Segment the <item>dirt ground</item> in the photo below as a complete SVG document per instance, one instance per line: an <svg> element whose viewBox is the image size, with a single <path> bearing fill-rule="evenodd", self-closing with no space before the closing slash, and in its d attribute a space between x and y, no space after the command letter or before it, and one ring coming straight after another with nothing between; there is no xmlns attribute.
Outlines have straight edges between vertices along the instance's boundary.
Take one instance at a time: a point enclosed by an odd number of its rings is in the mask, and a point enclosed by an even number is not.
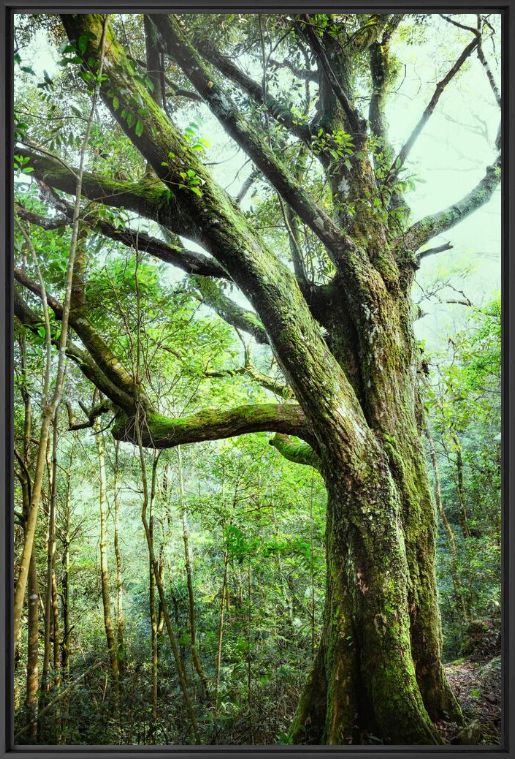
<svg viewBox="0 0 515 759"><path fill-rule="evenodd" d="M447 664L445 668L450 684L460 702L467 725L465 729L460 730L454 723L441 723L439 727L446 741L454 743L474 745L481 744L486 745L499 744L501 740L501 722L502 702L501 679L501 657L496 657L486 662L477 662L469 660L460 660Z"/></svg>

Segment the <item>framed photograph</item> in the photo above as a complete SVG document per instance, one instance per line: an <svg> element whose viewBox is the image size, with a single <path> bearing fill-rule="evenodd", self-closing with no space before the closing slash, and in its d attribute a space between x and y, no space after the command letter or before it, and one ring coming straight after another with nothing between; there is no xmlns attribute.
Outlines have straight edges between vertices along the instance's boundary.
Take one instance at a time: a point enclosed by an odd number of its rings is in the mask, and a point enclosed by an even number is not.
<svg viewBox="0 0 515 759"><path fill-rule="evenodd" d="M205 757L213 755L277 756L450 755L513 756L513 539L514 255L514 9L512 0L473 2L233 2L42 2L1 0L3 189L1 434L4 492L1 601L5 646L2 662L1 753L21 757L65 755Z"/></svg>

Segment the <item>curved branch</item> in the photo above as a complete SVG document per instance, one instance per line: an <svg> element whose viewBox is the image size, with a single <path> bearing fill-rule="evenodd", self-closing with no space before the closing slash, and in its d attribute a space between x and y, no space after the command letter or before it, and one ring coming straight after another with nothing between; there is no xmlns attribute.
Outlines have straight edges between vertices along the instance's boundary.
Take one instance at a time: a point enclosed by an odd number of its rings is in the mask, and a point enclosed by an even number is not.
<svg viewBox="0 0 515 759"><path fill-rule="evenodd" d="M74 418L72 409L70 404L67 404L69 422L68 431L74 431L93 427L96 419L100 416L112 410L112 404L107 401L104 401L89 410L83 406L83 404L78 402L87 417L87 421L83 422L76 422Z"/></svg>
<svg viewBox="0 0 515 759"><path fill-rule="evenodd" d="M141 438L143 446L157 449L174 447L180 445L222 439L257 432L280 432L311 440L312 436L303 411L297 404L281 404L270 403L243 405L227 410L205 409L187 417L179 418L171 418L155 413L147 413L141 427ZM134 443L138 439L135 416L120 415L112 430L115 439Z"/></svg>
<svg viewBox="0 0 515 759"><path fill-rule="evenodd" d="M271 392L287 400L291 400L293 396L291 389L286 385L276 380L272 377L263 374L250 363L247 363L243 366L233 369L207 370L204 375L209 378L220 378L238 376L248 376L260 385Z"/></svg>
<svg viewBox="0 0 515 759"><path fill-rule="evenodd" d="M294 463L311 466L317 469L320 469L320 461L319 457L310 445L302 441L294 441L287 434L277 433L269 440L269 444L275 448L286 459Z"/></svg>
<svg viewBox="0 0 515 759"><path fill-rule="evenodd" d="M440 212L426 216L411 226L403 235L399 241L408 249L414 252L433 237L447 231L489 201L499 183L501 175L501 158L500 153L494 163L487 167L485 175L480 181L464 198Z"/></svg>
<svg viewBox="0 0 515 759"><path fill-rule="evenodd" d="M192 278L193 284L197 286L202 302L212 308L222 319L236 328L241 330L253 336L258 343L263 344L269 344L268 334L259 318L253 311L246 309L230 298L225 293L218 283L208 278L201 276L196 276Z"/></svg>

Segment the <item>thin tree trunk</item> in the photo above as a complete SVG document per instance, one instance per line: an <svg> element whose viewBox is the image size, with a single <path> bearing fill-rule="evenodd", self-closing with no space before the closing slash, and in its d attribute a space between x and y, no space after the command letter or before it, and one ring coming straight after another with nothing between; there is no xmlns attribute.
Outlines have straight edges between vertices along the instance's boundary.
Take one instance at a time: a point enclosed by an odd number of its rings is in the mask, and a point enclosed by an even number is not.
<svg viewBox="0 0 515 759"><path fill-rule="evenodd" d="M225 608L227 589L228 567L228 561L229 561L227 552L224 552L224 568L222 585L220 598L219 619L217 641L217 652L215 668L215 710L218 710L218 699L222 660L225 610Z"/></svg>
<svg viewBox="0 0 515 759"><path fill-rule="evenodd" d="M157 721L158 699L158 612L156 608L155 597L155 584L154 569L151 560L149 556L149 601L151 634L151 661L152 683L152 719ZM150 515L149 522L149 527L150 539L153 546L154 536L154 520L153 515Z"/></svg>
<svg viewBox="0 0 515 759"><path fill-rule="evenodd" d="M197 721L189 691L189 682L180 653L179 646L171 618L168 612L165 594L159 571L159 564L155 556L148 518L148 510L150 499L146 467L141 435L140 420L136 419L136 430L140 459L143 490L143 500L141 516L146 538L150 561L152 565L155 580L158 591L165 624L177 671L179 682L183 696L185 708L190 722L194 739L198 742L199 736ZM140 412L138 408L138 417Z"/></svg>
<svg viewBox="0 0 515 759"><path fill-rule="evenodd" d="M71 449L67 477L65 497L63 510L62 543L62 565L61 588L61 608L63 632L61 651L61 669L64 680L68 681L70 674L70 636L71 632L70 621L70 543L71 539L70 530L71 483L72 447Z"/></svg>
<svg viewBox="0 0 515 759"><path fill-rule="evenodd" d="M38 720L38 667L39 645L39 593L37 569L35 550L33 550L29 567L28 588L28 633L26 703L28 718L31 724L30 735L33 740L37 740Z"/></svg>
<svg viewBox="0 0 515 759"><path fill-rule="evenodd" d="M38 721L39 655L39 589L36 554L36 544L34 543L29 565L28 582L28 612L27 657L26 694L25 702L30 726L30 736L33 741L37 740ZM31 482L30 478L31 460L32 402L27 386L26 347L25 335L22 333L19 340L21 369L21 392L24 408L23 449L23 469L21 473L22 499L22 509L24 525L29 512L31 500Z"/></svg>
<svg viewBox="0 0 515 759"><path fill-rule="evenodd" d="M453 428L451 436L456 457L456 468L457 488L459 508L459 518L460 524L464 537L470 537L470 530L468 518L468 511L466 503L466 496L464 486L464 467L461 443L457 434Z"/></svg>
<svg viewBox="0 0 515 759"><path fill-rule="evenodd" d="M93 95L90 112L80 150L78 172L76 176L75 199L72 222L72 233L66 273L66 281L59 344L59 352L54 391L50 393L51 351L51 332L45 286L32 241L24 228L20 227L26 243L30 250L37 270L42 293L42 300L45 328L45 344L46 352L42 401L42 417L29 512L27 516L22 554L15 588L13 614L14 623L13 640L16 647L19 636L30 561L32 553L42 490L46 459L46 451L50 427L63 392L66 364L66 352L75 260L78 239L83 177L86 151L99 95L103 65L105 36L105 22L102 33L98 82Z"/></svg>
<svg viewBox="0 0 515 759"><path fill-rule="evenodd" d="M448 519L442 498L439 471L434 442L431 432L426 422L425 429L426 437L428 441L429 453L433 472L435 501L439 515L446 533L450 557L450 566L455 598L463 616L463 621L468 622L470 617L467 607L459 574L457 558L456 538L451 524Z"/></svg>
<svg viewBox="0 0 515 759"><path fill-rule="evenodd" d="M59 693L61 689L60 656L59 647L60 642L59 627L59 610L58 597L57 580L55 570L52 570L52 597L51 601L52 615L53 660L54 686L55 692ZM54 723L56 728L56 741L59 745L62 741L62 732L61 701L58 701L56 705L55 719Z"/></svg>
<svg viewBox="0 0 515 759"><path fill-rule="evenodd" d="M54 616L53 585L55 580L54 575L54 565L56 546L56 509L57 487L57 466L58 456L57 452L58 442L58 418L57 412L52 424L51 461L49 472L49 490L50 488L48 519L46 577L45 602L44 635L44 646L42 676L41 686L43 699L51 689L51 683L49 674L51 653L52 629L54 622ZM54 682L57 675L57 671L53 671Z"/></svg>
<svg viewBox="0 0 515 759"><path fill-rule="evenodd" d="M125 664L125 654L124 631L125 623L123 605L123 584L122 561L119 536L119 515L120 505L119 482L119 441L115 441L114 481L113 486L114 510L113 514L114 524L114 543L115 565L116 607L117 645L118 660L120 675L123 675Z"/></svg>
<svg viewBox="0 0 515 759"><path fill-rule="evenodd" d="M187 580L188 598L190 638L192 661L196 672L199 677L205 696L209 697L208 681L202 666L198 652L196 633L196 616L194 596L193 577L193 573L191 557L191 551L189 543L189 531L185 500L184 481L182 459L182 453L179 445L177 449L178 459L179 489L179 493L182 528L182 533L184 549L184 560Z"/></svg>
<svg viewBox="0 0 515 759"><path fill-rule="evenodd" d="M107 502L104 441L99 419L97 418L94 423L95 440L97 448L99 471L99 496L100 518L100 567L102 600L103 606L104 626L113 682L117 700L119 696L119 671L115 637L111 614L110 583L107 550Z"/></svg>

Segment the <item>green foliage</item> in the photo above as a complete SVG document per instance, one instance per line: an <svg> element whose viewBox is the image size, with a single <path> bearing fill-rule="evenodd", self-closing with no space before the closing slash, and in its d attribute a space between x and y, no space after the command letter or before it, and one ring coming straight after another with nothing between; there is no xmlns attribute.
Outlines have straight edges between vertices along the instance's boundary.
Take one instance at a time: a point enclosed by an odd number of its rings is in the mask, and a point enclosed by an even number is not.
<svg viewBox="0 0 515 759"><path fill-rule="evenodd" d="M469 620L465 619L456 599L452 578L452 559L445 533L441 528L439 551L439 580L442 608L444 615L444 635L448 657L460 655L469 621L495 619L497 627L500 622L500 568L501 488L501 397L500 373L501 363L501 309L498 297L484 308L473 310L466 327L451 337L446 351L429 358L436 371L426 387L426 407L436 440L443 502L456 539L457 571ZM459 470L462 465L463 485L460 490Z"/></svg>

